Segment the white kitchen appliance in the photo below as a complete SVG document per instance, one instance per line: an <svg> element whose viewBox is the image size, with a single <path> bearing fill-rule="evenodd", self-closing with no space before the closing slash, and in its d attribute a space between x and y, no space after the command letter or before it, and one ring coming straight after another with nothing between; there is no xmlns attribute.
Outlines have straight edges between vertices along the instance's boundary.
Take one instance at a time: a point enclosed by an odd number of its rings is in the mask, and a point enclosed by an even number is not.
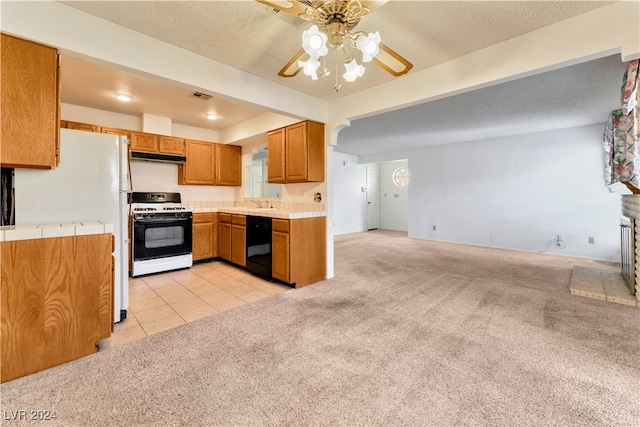
<svg viewBox="0 0 640 427"><path fill-rule="evenodd" d="M179 193L156 192L132 192L131 197L131 204L133 216L132 251L132 276L136 277L142 275L190 267L192 266L192 212L181 205L181 197Z"/></svg>
<svg viewBox="0 0 640 427"><path fill-rule="evenodd" d="M128 290L128 198L129 186L127 138L121 136L66 129L60 129L60 164L55 170L15 169L14 185L15 189L15 225L71 223L102 221L113 224L113 231L116 243L115 252L114 321L118 322L126 317L126 311L129 305Z"/></svg>

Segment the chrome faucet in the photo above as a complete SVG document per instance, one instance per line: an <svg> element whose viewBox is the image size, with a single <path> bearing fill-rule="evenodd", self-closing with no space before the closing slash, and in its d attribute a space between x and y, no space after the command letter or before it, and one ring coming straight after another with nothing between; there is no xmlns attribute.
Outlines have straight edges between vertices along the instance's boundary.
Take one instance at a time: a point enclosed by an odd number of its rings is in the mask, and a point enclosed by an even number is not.
<svg viewBox="0 0 640 427"><path fill-rule="evenodd" d="M256 204L258 208L262 208L263 206L262 207L262 202L261 200L251 199L252 202L256 203Z"/></svg>

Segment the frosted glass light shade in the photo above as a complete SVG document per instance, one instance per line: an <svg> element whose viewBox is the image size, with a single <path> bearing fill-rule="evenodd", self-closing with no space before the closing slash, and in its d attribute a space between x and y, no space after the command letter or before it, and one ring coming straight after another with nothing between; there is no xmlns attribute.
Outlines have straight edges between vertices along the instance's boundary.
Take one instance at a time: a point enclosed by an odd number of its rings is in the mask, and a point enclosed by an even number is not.
<svg viewBox="0 0 640 427"><path fill-rule="evenodd" d="M307 30L303 32L302 39L302 46L306 53L312 58L316 59L320 57L324 56L328 53L328 49L326 45L328 38L326 34L320 32L317 26L318 25L314 25Z"/></svg>
<svg viewBox="0 0 640 427"><path fill-rule="evenodd" d="M370 62L379 52L379 43L381 42L381 38L379 32L374 33L370 33L367 35L362 35L358 38L356 42L356 46L362 53L362 62Z"/></svg>
<svg viewBox="0 0 640 427"><path fill-rule="evenodd" d="M306 61L298 61L298 66L303 69L304 74L311 77L313 81L318 79L317 73L320 63L316 58L311 57Z"/></svg>
<svg viewBox="0 0 640 427"><path fill-rule="evenodd" d="M364 66L357 64L356 60L352 58L351 62L345 63L346 72L342 75L346 82L351 82L355 81L359 77L360 77L364 74L365 70Z"/></svg>

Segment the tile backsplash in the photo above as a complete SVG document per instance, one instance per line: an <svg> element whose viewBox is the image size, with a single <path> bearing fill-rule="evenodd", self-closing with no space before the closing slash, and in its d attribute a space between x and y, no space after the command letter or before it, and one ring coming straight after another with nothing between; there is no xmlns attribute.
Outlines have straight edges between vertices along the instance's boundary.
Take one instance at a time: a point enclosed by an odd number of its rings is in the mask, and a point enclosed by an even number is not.
<svg viewBox="0 0 640 427"><path fill-rule="evenodd" d="M206 208L219 208L242 207L256 207L256 203L252 200L259 201L264 206L273 207L278 210L294 212L316 212L325 211L326 207L324 202L292 202L290 201L284 202L280 199L256 198L251 199L243 199L239 201L189 201L182 204L191 209Z"/></svg>

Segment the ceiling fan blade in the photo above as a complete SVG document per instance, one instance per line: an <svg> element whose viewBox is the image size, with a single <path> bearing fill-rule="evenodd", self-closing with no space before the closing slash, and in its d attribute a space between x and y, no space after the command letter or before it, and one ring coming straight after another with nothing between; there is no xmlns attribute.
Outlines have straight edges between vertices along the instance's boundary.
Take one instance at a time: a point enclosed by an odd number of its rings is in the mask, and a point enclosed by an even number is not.
<svg viewBox="0 0 640 427"><path fill-rule="evenodd" d="M399 76L405 74L410 71L413 66L411 63L387 46L380 42L379 47L380 51L373 59L374 62L391 74L395 76Z"/></svg>
<svg viewBox="0 0 640 427"><path fill-rule="evenodd" d="M366 7L371 12L372 12L379 8L388 2L388 0L370 0L368 1L361 1L362 6Z"/></svg>
<svg viewBox="0 0 640 427"><path fill-rule="evenodd" d="M292 15L297 16L304 14L308 7L304 4L299 2L296 0L274 0L270 1L266 0L255 0L258 2L266 5L273 8Z"/></svg>
<svg viewBox="0 0 640 427"><path fill-rule="evenodd" d="M298 65L298 60L302 60L305 61L309 59L309 55L302 49L279 71L278 75L282 77L294 77L299 73L300 69Z"/></svg>

